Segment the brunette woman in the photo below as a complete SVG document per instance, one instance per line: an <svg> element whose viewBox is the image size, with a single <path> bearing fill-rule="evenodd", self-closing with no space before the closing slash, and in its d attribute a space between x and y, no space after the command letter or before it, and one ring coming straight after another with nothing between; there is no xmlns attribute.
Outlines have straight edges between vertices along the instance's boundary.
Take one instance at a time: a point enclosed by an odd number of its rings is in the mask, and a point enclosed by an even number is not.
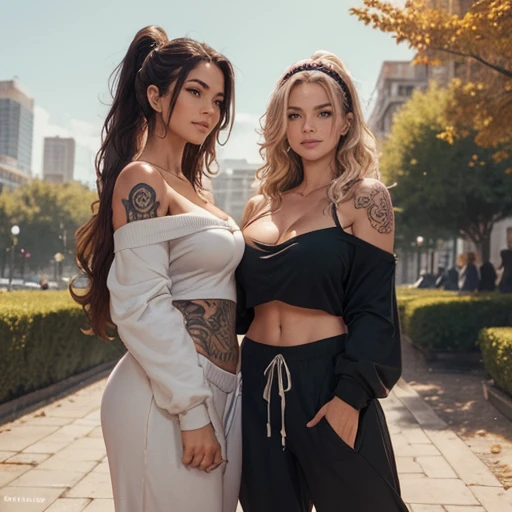
<svg viewBox="0 0 512 512"><path fill-rule="evenodd" d="M128 351L110 375L102 400L101 418L112 480L116 512L201 511L230 512L236 509L239 486L240 459L239 430L236 402L228 404L228 396L237 386L238 346L235 331L235 269L243 254L243 239L238 227L227 215L205 199L201 185L202 172L213 163L219 132L231 126L233 103L233 70L229 60L208 46L186 38L169 40L162 28L151 26L138 32L119 68L113 105L105 121L102 146L97 158L99 200L93 219L77 232L77 260L91 282L86 294L73 296L86 310L93 332L105 338L107 327L112 321Z"/></svg>

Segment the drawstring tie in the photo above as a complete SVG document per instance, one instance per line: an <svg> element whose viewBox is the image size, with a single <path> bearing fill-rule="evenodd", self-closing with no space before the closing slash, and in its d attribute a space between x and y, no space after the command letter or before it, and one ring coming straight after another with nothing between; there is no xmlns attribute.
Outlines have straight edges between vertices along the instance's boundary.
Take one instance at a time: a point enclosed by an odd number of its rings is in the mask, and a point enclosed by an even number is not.
<svg viewBox="0 0 512 512"><path fill-rule="evenodd" d="M267 376L267 381L264 389L263 396L264 400L267 401L267 437L271 437L271 413L270 409L271 399L271 393L275 370L277 369L278 393L281 398L281 438L283 449L284 451L286 445L285 410L286 404L285 393L291 390L292 386L290 372L285 360L281 354L277 354L264 371L264 375ZM283 378L283 367L286 373L287 387L284 387Z"/></svg>

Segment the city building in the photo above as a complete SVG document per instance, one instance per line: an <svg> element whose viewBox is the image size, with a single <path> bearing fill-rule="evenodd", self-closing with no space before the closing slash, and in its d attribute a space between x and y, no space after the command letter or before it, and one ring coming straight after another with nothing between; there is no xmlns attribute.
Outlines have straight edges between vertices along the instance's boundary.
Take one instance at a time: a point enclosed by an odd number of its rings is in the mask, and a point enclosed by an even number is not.
<svg viewBox="0 0 512 512"><path fill-rule="evenodd" d="M377 139L379 147L390 132L395 112L405 103L416 89L425 89L432 79L442 85L447 85L454 77L470 81L482 71L479 64L469 59L453 58L439 66L423 65L413 66L411 62L403 61L384 61L376 85L376 99L367 123ZM421 270L432 270L436 272L438 266L449 267L453 265L457 254L475 250L474 243L461 239L434 242L435 247L425 248L427 241L415 244L405 253L399 251L396 278L398 284L413 283L418 277ZM512 234L512 218L508 218L496 224L491 235L491 248L490 261L496 266L500 266L500 251L505 247ZM455 14L462 15L470 9L475 0L426 0L426 6L435 9L444 8ZM418 233L418 240L422 240L422 233Z"/></svg>
<svg viewBox="0 0 512 512"><path fill-rule="evenodd" d="M211 180L212 189L216 206L229 214L236 222L240 223L241 221L244 208L247 202L256 192L256 188L255 173L260 164L249 163L244 159L227 159L219 162L219 172Z"/></svg>
<svg viewBox="0 0 512 512"><path fill-rule="evenodd" d="M411 96L414 90L419 89L425 89L428 84L428 67L425 65L414 66L410 61L384 61L382 65L380 73L377 80L376 91L376 99L368 121L368 124L380 144L384 138L388 135L391 129L393 117L395 113Z"/></svg>
<svg viewBox="0 0 512 512"><path fill-rule="evenodd" d="M13 80L0 81L0 191L4 188L11 189L29 181L31 177L31 168L33 133L33 120L34 100L23 89L18 79L14 78Z"/></svg>
<svg viewBox="0 0 512 512"><path fill-rule="evenodd" d="M58 137L45 137L44 142L43 175L43 180L58 183L73 182L75 159L75 148L76 146L74 138L62 138Z"/></svg>

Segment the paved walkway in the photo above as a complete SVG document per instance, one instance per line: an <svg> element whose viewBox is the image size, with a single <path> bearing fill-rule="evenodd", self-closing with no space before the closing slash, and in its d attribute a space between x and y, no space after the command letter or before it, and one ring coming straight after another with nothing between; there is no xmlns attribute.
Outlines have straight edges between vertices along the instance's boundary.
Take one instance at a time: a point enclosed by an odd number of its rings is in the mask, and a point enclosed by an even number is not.
<svg viewBox="0 0 512 512"><path fill-rule="evenodd" d="M103 380L0 428L0 512L114 512L107 462L100 426L99 411L101 395L105 384ZM401 381L389 398L383 401L397 457L403 496L412 512L512 512L512 490L505 491L489 470L405 382Z"/></svg>

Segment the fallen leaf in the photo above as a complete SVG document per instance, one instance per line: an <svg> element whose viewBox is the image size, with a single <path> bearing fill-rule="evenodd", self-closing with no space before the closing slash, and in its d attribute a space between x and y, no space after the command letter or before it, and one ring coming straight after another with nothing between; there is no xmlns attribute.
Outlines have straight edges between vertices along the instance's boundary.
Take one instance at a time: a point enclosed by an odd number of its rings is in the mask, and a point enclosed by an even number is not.
<svg viewBox="0 0 512 512"><path fill-rule="evenodd" d="M499 445L493 445L490 450L492 454L497 454L501 453L501 449L502 451L501 445L497 444Z"/></svg>

